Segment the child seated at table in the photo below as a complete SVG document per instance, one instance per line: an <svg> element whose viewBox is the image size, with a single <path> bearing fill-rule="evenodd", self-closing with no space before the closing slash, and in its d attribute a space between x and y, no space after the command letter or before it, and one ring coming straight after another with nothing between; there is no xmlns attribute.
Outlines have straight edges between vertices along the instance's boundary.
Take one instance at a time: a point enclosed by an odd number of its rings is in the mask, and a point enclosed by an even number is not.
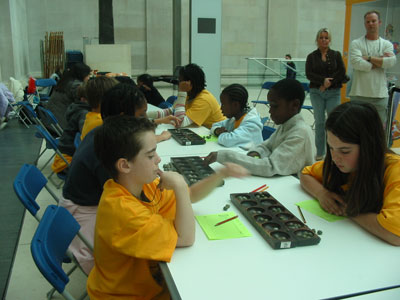
<svg viewBox="0 0 400 300"><path fill-rule="evenodd" d="M197 64L189 64L179 69L179 90L177 99L175 100L172 108L147 113L149 118L160 118L172 114L181 120L180 127L185 127L194 124L198 126L203 126L210 128L215 123L226 119L226 117L222 114L221 109L216 99L209 91L205 89L206 85L205 75L202 69Z"/></svg>
<svg viewBox="0 0 400 300"><path fill-rule="evenodd" d="M161 160L156 151L157 143L154 131L156 125L147 119L120 115L106 119L101 127L95 133L94 141L96 154L112 178L105 183L97 213L94 248L95 265L88 278L87 289L91 299L170 299L158 265L159 261L170 261L175 247L192 246L195 238L195 223L191 202L197 202L219 184L223 178L230 175L242 176L246 173L242 167L229 165L189 188L181 175L175 172L162 172L158 166Z"/></svg>
<svg viewBox="0 0 400 300"><path fill-rule="evenodd" d="M302 170L304 166L314 163L315 151L311 126L307 125L300 114L301 107L304 101L305 96L304 89L299 81L292 79L283 79L274 84L269 91L268 96L270 117L278 126L275 132L264 142L250 149L247 155L229 150L221 150L217 152L212 152L205 158L205 162L210 164L216 161L221 163L230 162L235 162L249 170L251 174L259 176L270 177L276 175L287 175L296 174Z"/></svg>
<svg viewBox="0 0 400 300"><path fill-rule="evenodd" d="M75 153L75 148L74 141L76 133L79 132L82 134L85 122L89 122L86 114L91 110L93 111L93 106L98 105L98 99L100 99L105 92L117 83L114 79L102 76L90 80L77 88L77 94L80 101L70 104L66 110L65 117L67 123L59 140L58 148L69 163L71 163L73 154ZM56 155L51 167L54 173L66 172L67 165L63 159L58 155Z"/></svg>
<svg viewBox="0 0 400 300"><path fill-rule="evenodd" d="M383 240L393 245L400 246L400 157L387 149L385 136L379 115L373 105L354 101L338 105L329 115L325 127L327 134L327 152L324 160L304 168L300 177L301 186L310 194L316 198L324 210L331 214L348 216L366 230Z"/></svg>
<svg viewBox="0 0 400 300"><path fill-rule="evenodd" d="M165 102L165 100L154 85L154 81L152 76L148 74L142 74L137 77L137 84L140 89L144 95L148 103L153 105L159 107L160 104Z"/></svg>
<svg viewBox="0 0 400 300"><path fill-rule="evenodd" d="M260 144L263 140L262 133L263 125L260 116L255 108L251 109L248 106L248 93L245 87L239 84L231 84L222 91L220 97L222 113L229 119L214 123L211 128L211 133L218 137L218 143L226 147L241 146L248 148Z"/></svg>
<svg viewBox="0 0 400 300"><path fill-rule="evenodd" d="M100 111L101 107L101 103L104 93L112 87L118 84L118 82L115 78L111 77L103 76L99 76L89 80L86 86L86 91L88 103L92 109L87 113L81 133L81 140L94 128L101 125L102 121Z"/></svg>

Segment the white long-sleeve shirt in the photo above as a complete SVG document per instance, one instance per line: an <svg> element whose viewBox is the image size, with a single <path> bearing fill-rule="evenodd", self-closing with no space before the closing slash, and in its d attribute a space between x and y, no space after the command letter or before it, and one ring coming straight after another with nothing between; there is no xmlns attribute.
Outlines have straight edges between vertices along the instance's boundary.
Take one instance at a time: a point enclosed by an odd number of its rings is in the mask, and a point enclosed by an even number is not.
<svg viewBox="0 0 400 300"><path fill-rule="evenodd" d="M392 67L396 64L396 57L393 51L393 46L391 42L381 38L374 40L368 40L364 36L352 41L350 47L350 61L353 68L353 73L352 84L349 96L356 96L376 98L383 98L388 97L387 82L385 70ZM371 63L363 59L362 56L383 57L383 61L382 67L373 69ZM393 55L389 57L384 57L384 53L392 53Z"/></svg>
<svg viewBox="0 0 400 300"><path fill-rule="evenodd" d="M268 177L276 175L289 175L298 173L306 166L314 163L315 152L314 139L311 128L304 120L300 114L297 114L283 124L278 126L277 130L267 140L253 148L249 151L257 151L260 155L260 159L248 156L234 151L226 150L219 150L217 156L217 161L221 163L228 162L233 162L239 164L248 169L251 174L259 176Z"/></svg>

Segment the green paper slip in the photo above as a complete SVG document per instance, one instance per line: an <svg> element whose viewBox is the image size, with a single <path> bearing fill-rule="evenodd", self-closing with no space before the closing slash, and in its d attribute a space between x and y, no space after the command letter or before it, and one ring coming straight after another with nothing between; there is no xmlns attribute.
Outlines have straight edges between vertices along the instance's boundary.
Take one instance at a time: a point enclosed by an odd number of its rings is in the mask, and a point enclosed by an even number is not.
<svg viewBox="0 0 400 300"><path fill-rule="evenodd" d="M309 212L314 214L330 222L334 222L345 218L346 217L330 214L328 213L322 209L318 201L313 199L314 200L308 200L296 203L296 205L308 211Z"/></svg>
<svg viewBox="0 0 400 300"><path fill-rule="evenodd" d="M213 215L195 216L196 219L199 224L209 240L219 240L237 238L245 237L249 237L252 235L250 233L241 221L237 218L217 226L214 225L222 221L231 218L237 215L233 212L227 212L225 213L215 214Z"/></svg>
<svg viewBox="0 0 400 300"><path fill-rule="evenodd" d="M210 135L204 135L206 136L202 136L206 141L207 142L218 142L218 137L214 135L208 136Z"/></svg>

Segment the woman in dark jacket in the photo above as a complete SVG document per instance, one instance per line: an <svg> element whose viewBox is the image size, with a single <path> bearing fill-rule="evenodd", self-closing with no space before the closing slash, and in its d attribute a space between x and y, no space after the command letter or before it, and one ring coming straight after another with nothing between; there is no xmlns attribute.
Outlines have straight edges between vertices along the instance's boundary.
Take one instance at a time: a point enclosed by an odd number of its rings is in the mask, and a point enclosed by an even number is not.
<svg viewBox="0 0 400 300"><path fill-rule="evenodd" d="M306 75L310 82L310 98L314 110L315 126L315 140L317 151L317 160L322 159L325 154L326 139L325 134L325 112L330 113L334 108L340 104L340 89L346 76L345 67L340 52L330 49L331 33L327 28L323 28L318 31L316 38L316 43L318 48L307 56L306 65Z"/></svg>
<svg viewBox="0 0 400 300"><path fill-rule="evenodd" d="M57 84L51 96L49 102L44 106L48 109L54 114L58 121L60 125L63 129L67 127L67 122L65 114L69 105L75 102L80 102L77 96L77 89L81 84L89 79L90 71L90 67L83 63L78 62L73 65L70 69L65 70L63 74Z"/></svg>

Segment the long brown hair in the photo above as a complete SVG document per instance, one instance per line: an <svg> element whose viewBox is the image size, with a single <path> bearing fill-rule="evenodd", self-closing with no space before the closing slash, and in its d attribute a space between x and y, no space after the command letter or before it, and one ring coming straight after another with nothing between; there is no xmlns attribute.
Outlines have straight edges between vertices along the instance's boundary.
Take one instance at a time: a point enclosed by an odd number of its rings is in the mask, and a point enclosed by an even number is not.
<svg viewBox="0 0 400 300"><path fill-rule="evenodd" d="M350 174L342 173L333 162L330 151L328 151L325 159L323 171L323 183L324 187L331 191L342 195L347 204L347 208L346 212L348 216L355 216L361 213L373 212L377 213L381 210L383 203L383 199L384 185L383 180L385 168L385 154L388 152L381 120L374 106L368 104L355 101L351 101L338 106L330 113L326 122L325 128L345 143L357 144L360 148L357 168L353 178L349 178ZM349 188L345 193L340 186L347 183L351 184Z"/></svg>

